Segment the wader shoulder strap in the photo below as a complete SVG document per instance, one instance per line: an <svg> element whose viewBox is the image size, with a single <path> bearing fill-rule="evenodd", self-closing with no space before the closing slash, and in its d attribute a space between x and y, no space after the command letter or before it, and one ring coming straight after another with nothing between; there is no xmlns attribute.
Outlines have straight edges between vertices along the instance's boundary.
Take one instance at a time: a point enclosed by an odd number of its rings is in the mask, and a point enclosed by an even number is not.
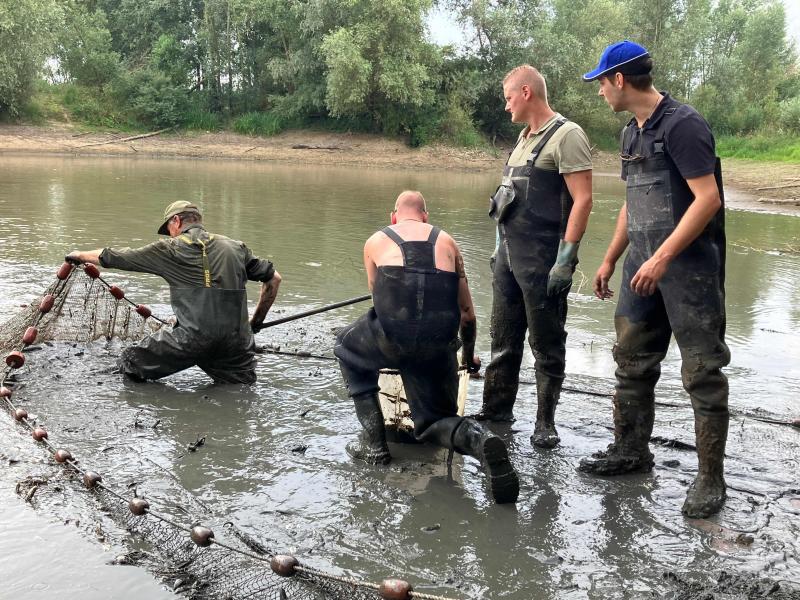
<svg viewBox="0 0 800 600"><path fill-rule="evenodd" d="M565 124L568 120L564 117L560 117L547 131L533 149L527 162L528 166L533 166L535 163L543 148L561 126Z"/></svg>
<svg viewBox="0 0 800 600"><path fill-rule="evenodd" d="M204 278L204 287L211 287L211 276L210 265L206 249L206 243L202 240L198 239L194 240L186 234L182 234L177 237L177 239L189 245L197 245L201 247L202 253L203 272ZM210 234L208 241L212 240L214 236Z"/></svg>
<svg viewBox="0 0 800 600"><path fill-rule="evenodd" d="M389 227L385 227L382 232L399 246L402 246L405 240L402 239L394 230Z"/></svg>
<svg viewBox="0 0 800 600"><path fill-rule="evenodd" d="M432 227L431 231L427 240L427 242L433 245L435 245L438 237L441 231L440 228L433 226L435 227Z"/></svg>

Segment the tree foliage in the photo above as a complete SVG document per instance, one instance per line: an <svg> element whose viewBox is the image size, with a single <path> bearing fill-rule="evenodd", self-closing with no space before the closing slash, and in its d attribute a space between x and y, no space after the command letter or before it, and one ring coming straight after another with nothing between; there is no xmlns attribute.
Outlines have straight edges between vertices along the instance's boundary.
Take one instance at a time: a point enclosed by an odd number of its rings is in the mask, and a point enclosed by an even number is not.
<svg viewBox="0 0 800 600"><path fill-rule="evenodd" d="M82 89L71 93L75 103L85 102L94 116L106 106L111 120L125 119L145 126L226 121L244 130L273 132L290 125L318 123L408 135L413 145L439 138L466 144L478 143L481 133L491 140L516 134L504 110L501 82L505 73L518 64L531 63L545 74L552 107L580 123L594 138L612 140L621 122L596 95L596 85L583 84L580 75L593 67L606 44L626 37L647 46L654 58L656 86L698 107L719 133L742 133L769 128L800 132L800 72L795 51L787 38L784 8L779 0L49 0L0 0L0 112L18 113L45 64L55 65L62 78ZM432 45L425 20L434 3L451 11L467 33L461 49Z"/></svg>

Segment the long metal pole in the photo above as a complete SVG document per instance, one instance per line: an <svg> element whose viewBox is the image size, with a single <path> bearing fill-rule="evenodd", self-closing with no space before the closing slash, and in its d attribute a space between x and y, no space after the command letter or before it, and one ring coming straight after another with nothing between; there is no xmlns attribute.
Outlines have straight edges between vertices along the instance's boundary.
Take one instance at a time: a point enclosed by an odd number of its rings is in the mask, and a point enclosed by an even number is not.
<svg viewBox="0 0 800 600"><path fill-rule="evenodd" d="M360 296L318 308L270 321L262 324L258 331L277 325L302 318L331 310L371 299L372 297L370 293L366 295Z"/></svg>

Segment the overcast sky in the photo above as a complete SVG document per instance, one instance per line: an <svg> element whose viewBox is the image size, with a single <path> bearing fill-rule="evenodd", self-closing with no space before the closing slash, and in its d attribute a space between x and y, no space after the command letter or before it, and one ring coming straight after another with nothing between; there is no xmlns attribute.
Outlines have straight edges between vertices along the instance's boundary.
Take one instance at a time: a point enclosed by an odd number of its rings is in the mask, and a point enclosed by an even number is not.
<svg viewBox="0 0 800 600"><path fill-rule="evenodd" d="M462 46L464 34L449 11L439 8L429 13L428 24L432 40L440 45L449 45ZM800 0L783 0L787 17L787 33L794 41L796 46L800 51Z"/></svg>

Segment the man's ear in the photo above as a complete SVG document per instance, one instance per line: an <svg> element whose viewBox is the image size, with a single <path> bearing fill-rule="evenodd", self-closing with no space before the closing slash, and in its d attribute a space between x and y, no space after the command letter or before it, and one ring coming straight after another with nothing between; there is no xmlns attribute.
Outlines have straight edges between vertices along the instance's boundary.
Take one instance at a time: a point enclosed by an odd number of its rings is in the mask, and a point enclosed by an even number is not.
<svg viewBox="0 0 800 600"><path fill-rule="evenodd" d="M618 72L613 75L615 76L614 77L615 81L614 80L615 85L618 89L622 89L624 85L624 77L622 73Z"/></svg>
<svg viewBox="0 0 800 600"><path fill-rule="evenodd" d="M423 212L423 223L428 223L429 216L427 212Z"/></svg>
<svg viewBox="0 0 800 600"><path fill-rule="evenodd" d="M523 97L526 101L532 97L532 92L530 88L527 84L523 84L520 89Z"/></svg>

